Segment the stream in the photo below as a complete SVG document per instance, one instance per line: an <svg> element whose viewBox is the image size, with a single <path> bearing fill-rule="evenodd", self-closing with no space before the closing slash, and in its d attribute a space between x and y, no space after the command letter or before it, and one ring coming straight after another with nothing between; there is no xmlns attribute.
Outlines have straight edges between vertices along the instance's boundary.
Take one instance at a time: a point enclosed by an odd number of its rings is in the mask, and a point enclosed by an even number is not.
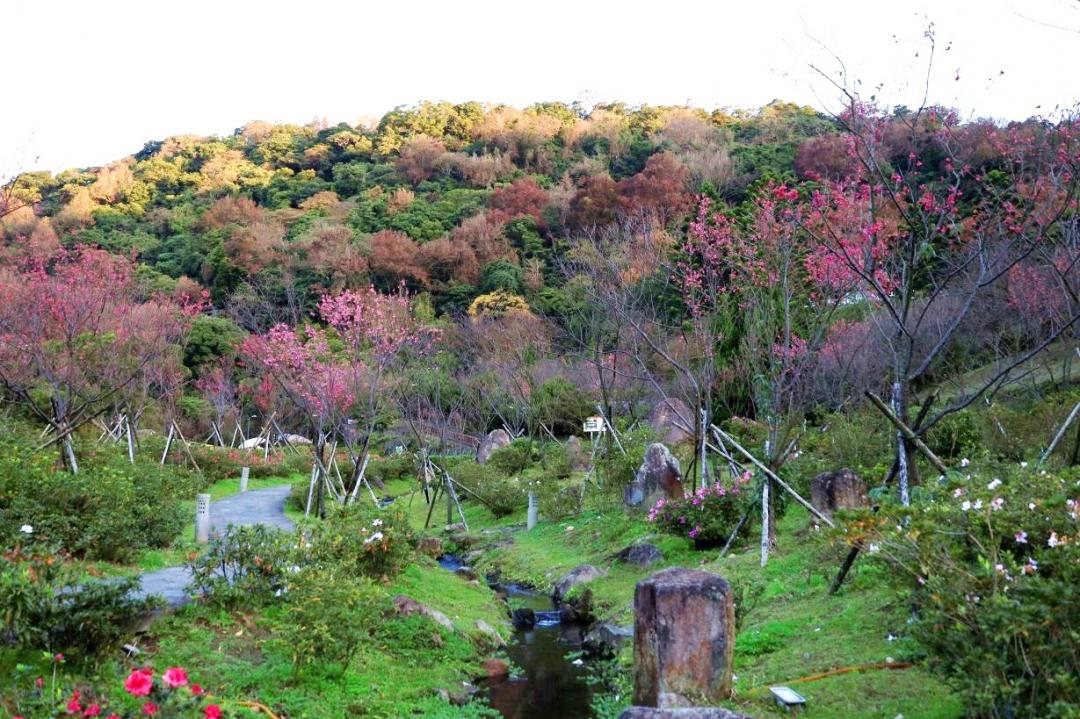
<svg viewBox="0 0 1080 719"><path fill-rule="evenodd" d="M510 584L499 587L507 594L509 609L529 608L535 611L536 625L527 629L514 628L506 650L512 662L520 671L520 675L484 683L485 690L490 706L500 712L505 719L549 719L554 716L563 719L589 719L592 689L586 681L587 669L584 664L575 664L568 654L580 650L584 628L577 625L561 623L558 612L550 597L525 586ZM453 571L463 566L459 558L447 554L438 561L443 568Z"/></svg>

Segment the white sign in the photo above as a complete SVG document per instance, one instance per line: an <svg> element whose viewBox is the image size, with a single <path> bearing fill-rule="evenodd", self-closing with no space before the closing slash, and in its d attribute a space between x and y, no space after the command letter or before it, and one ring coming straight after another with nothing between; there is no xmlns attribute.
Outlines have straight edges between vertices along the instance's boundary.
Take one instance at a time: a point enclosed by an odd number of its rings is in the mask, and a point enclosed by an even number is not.
<svg viewBox="0 0 1080 719"><path fill-rule="evenodd" d="M606 426L603 417L597 416L587 417L582 428L585 433L601 433L606 432Z"/></svg>

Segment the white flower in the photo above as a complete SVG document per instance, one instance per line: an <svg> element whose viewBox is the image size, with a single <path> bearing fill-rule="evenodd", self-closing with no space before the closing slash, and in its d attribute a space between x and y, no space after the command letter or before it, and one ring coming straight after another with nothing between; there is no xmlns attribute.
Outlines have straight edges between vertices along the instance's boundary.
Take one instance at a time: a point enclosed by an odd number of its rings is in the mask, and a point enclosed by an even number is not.
<svg viewBox="0 0 1080 719"><path fill-rule="evenodd" d="M869 553L876 553L880 550L880 546L876 543L870 543L868 549Z"/></svg>
<svg viewBox="0 0 1080 719"><path fill-rule="evenodd" d="M992 510L996 511L1000 510L1003 506L1004 502L1003 498L997 497L992 500L990 505Z"/></svg>
<svg viewBox="0 0 1080 719"><path fill-rule="evenodd" d="M954 490L953 494L954 498L960 498L963 494L963 489L958 487Z"/></svg>
<svg viewBox="0 0 1080 719"><path fill-rule="evenodd" d="M1064 543L1058 538L1057 532L1051 532L1047 543L1049 547L1056 547Z"/></svg>
<svg viewBox="0 0 1080 719"><path fill-rule="evenodd" d="M377 527L382 525L383 523L384 522L380 519L382 518L377 518L372 521L372 525Z"/></svg>
<svg viewBox="0 0 1080 719"><path fill-rule="evenodd" d="M25 524L20 527L20 532L29 535L33 533L33 526L29 524Z"/></svg>
<svg viewBox="0 0 1080 719"><path fill-rule="evenodd" d="M968 511L971 509L972 505L970 501L964 501L961 506L962 511Z"/></svg>
<svg viewBox="0 0 1080 719"><path fill-rule="evenodd" d="M1022 461L1021 463L1020 461L1020 467L1023 468L1027 468L1028 464L1026 461Z"/></svg>
<svg viewBox="0 0 1080 719"><path fill-rule="evenodd" d="M1028 537L1026 531L1019 531L1015 533L1014 538L1017 543L1027 543Z"/></svg>
<svg viewBox="0 0 1080 719"><path fill-rule="evenodd" d="M371 536L364 540L364 544L368 544L374 541L381 540L384 536L382 532L374 532Z"/></svg>
<svg viewBox="0 0 1080 719"><path fill-rule="evenodd" d="M983 504L982 500L978 500L974 503L973 507L976 511L981 509Z"/></svg>
<svg viewBox="0 0 1080 719"><path fill-rule="evenodd" d="M998 478L993 479L987 486L987 490L993 490L1002 485L1002 481Z"/></svg>
<svg viewBox="0 0 1080 719"><path fill-rule="evenodd" d="M970 462L968 458L964 458L961 460L960 467L965 468L969 466Z"/></svg>
<svg viewBox="0 0 1080 719"><path fill-rule="evenodd" d="M1028 508L1028 509L1033 511L1036 507L1035 503L1031 502L1033 503L1029 503Z"/></svg>

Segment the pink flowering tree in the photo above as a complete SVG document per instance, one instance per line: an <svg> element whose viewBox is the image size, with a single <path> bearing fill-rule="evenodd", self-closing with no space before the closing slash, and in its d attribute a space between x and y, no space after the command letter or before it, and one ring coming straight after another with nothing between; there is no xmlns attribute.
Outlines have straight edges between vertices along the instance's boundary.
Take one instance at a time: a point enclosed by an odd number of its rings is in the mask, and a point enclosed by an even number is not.
<svg viewBox="0 0 1080 719"><path fill-rule="evenodd" d="M248 336L240 346L241 359L259 375L262 390L256 397L257 405L261 395L269 396L289 406L300 416L314 438L314 461L307 510L311 510L313 497L320 515L324 514L324 496L328 492L341 502L347 501L347 493L330 468L332 459L328 453L328 444L355 403L351 367L332 350L326 331L318 328L293 329L285 325L277 325L264 334Z"/></svg>
<svg viewBox="0 0 1080 719"><path fill-rule="evenodd" d="M807 264L822 292L845 293L847 303L864 306L876 330L876 343L889 354L888 390L895 413L919 436L951 413L967 407L987 391L1013 380L1018 369L1069 330L1077 321L1075 260L1052 261L1070 246L1068 229L1077 211L1077 185L1080 180L1080 125L1074 115L1055 121L1031 121L1000 128L993 125L961 126L954 114L928 105L898 116L863 102L856 92L837 83L846 105L836 116L856 171L844 179L821 181L801 221L813 244ZM913 418L910 411L920 391L950 374L951 361L961 349L993 361L992 371L972 387L959 387L948 404ZM1036 330L1011 346L1001 341L1013 326L1022 325L1027 303L1022 288L1036 291L1036 305L1049 316ZM915 469L913 446L898 433L894 473L899 479L901 501L907 503ZM1052 286L1069 298L1068 302L1047 299ZM933 33L926 34L933 50Z"/></svg>
<svg viewBox="0 0 1080 719"><path fill-rule="evenodd" d="M366 289L325 296L320 302L319 311L322 319L330 325L345 344L342 360L355 399L354 414L340 420L359 418L363 432L357 447L348 442L344 445L350 453L355 469L349 485L354 487L362 480L363 458L366 454L380 414L391 397L390 386L391 372L411 358L422 357L429 353L437 336L437 330L426 326L416 317L410 296L402 285L392 294L380 294L372 285Z"/></svg>
<svg viewBox="0 0 1080 719"><path fill-rule="evenodd" d="M0 267L0 382L7 394L44 423L52 434L48 444L56 444L66 467L73 473L79 471L71 433L107 409L147 375L154 365L170 363L169 352L182 338L191 315L199 308L185 306L167 297L145 297L135 281L133 261L101 250L82 248L52 256L32 258L16 266Z"/></svg>

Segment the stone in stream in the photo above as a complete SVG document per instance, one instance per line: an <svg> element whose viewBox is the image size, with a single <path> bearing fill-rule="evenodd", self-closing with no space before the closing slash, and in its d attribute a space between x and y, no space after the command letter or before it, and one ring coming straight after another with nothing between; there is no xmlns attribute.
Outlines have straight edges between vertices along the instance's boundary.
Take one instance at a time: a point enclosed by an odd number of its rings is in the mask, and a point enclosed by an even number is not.
<svg viewBox="0 0 1080 719"><path fill-rule="evenodd" d="M632 707L627 709L620 715L619 719L754 719L748 715L717 707L674 707L668 708Z"/></svg>
<svg viewBox="0 0 1080 719"><path fill-rule="evenodd" d="M869 506L868 494L865 482L850 469L845 468L834 472L828 472L820 474L811 481L811 504L824 515L831 517L832 513L839 509L847 509L864 508Z"/></svg>
<svg viewBox="0 0 1080 719"><path fill-rule="evenodd" d="M567 596L571 589L577 585L586 583L603 576L607 574L606 570L587 564L578 566L570 571L557 581L554 587L553 598L558 601Z"/></svg>
<svg viewBox="0 0 1080 719"><path fill-rule="evenodd" d="M437 559L444 554L443 541L436 537L424 537L418 542L417 549L418 552L434 559Z"/></svg>
<svg viewBox="0 0 1080 719"><path fill-rule="evenodd" d="M475 625L478 631L483 635L496 647L501 647L505 646L505 641L502 636L498 631L485 621L481 620L476 620Z"/></svg>
<svg viewBox="0 0 1080 719"><path fill-rule="evenodd" d="M477 453L477 462L484 465L488 460L493 452L497 450L510 445L512 441L510 436L504 429L497 429L490 432L480 444Z"/></svg>
<svg viewBox="0 0 1080 719"><path fill-rule="evenodd" d="M640 567L647 567L658 562L663 561L663 555L660 549L654 545L649 543L637 543L628 546L619 552L616 556L618 560Z"/></svg>
<svg viewBox="0 0 1080 719"><path fill-rule="evenodd" d="M396 595L393 600L399 614L403 616L409 616L415 614L426 616L445 628L453 632L455 628L452 622L446 615L423 604L405 595Z"/></svg>
<svg viewBox="0 0 1080 719"><path fill-rule="evenodd" d="M731 692L733 650L735 638L734 604L730 585L721 576L701 571L672 567L658 572L636 584L634 602L634 704L647 707L689 706L688 697L716 701L728 698Z"/></svg>
<svg viewBox="0 0 1080 719"><path fill-rule="evenodd" d="M524 629L532 628L536 623L536 617L533 609L526 607L522 607L513 610L511 614L511 620L515 628Z"/></svg>
<svg viewBox="0 0 1080 719"><path fill-rule="evenodd" d="M634 633L633 627L621 627L614 624L604 623L596 626L583 637L583 647L592 654L603 656L613 656L617 654L625 642L632 640Z"/></svg>
<svg viewBox="0 0 1080 719"><path fill-rule="evenodd" d="M505 677L509 675L509 665L503 660L496 658L491 658L481 662L481 668L484 672L484 677L488 679L497 679Z"/></svg>
<svg viewBox="0 0 1080 719"><path fill-rule="evenodd" d="M677 498L683 496L680 464L664 444L654 443L647 448L642 465L638 469L634 479L624 488L624 503L631 507L647 508L653 506L660 497Z"/></svg>
<svg viewBox="0 0 1080 719"><path fill-rule="evenodd" d="M665 444L673 445L693 438L694 434L693 429L695 421L694 413L683 401L676 398L666 398L655 405L649 417L649 423L652 428Z"/></svg>

